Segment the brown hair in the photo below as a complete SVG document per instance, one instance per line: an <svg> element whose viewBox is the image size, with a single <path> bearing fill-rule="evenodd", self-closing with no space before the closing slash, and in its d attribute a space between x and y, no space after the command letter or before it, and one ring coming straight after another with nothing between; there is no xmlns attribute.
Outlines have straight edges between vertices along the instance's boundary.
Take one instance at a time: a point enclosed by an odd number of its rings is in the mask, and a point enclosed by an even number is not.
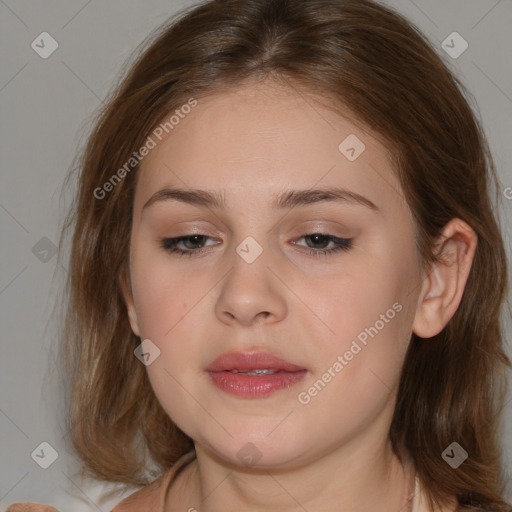
<svg viewBox="0 0 512 512"><path fill-rule="evenodd" d="M69 294L64 335L64 362L71 387L69 426L73 447L88 472L99 479L143 485L193 447L192 440L175 426L157 401L144 367L132 353L140 341L131 331L121 289L121 282L130 282L127 269L132 207L138 165L124 174L102 199L95 193L140 148L160 120L188 101L251 80L271 79L319 95L331 108L349 109L356 120L380 135L391 151L394 167L416 224L418 252L426 268L435 261L434 242L450 219L457 217L468 223L478 235L478 247L460 306L444 330L426 343L413 334L404 364L390 436L396 455L410 454L434 506L455 495L461 505L500 511L509 509L502 498L503 489L497 434L506 381L505 370L511 365L504 352L500 313L507 289L506 257L497 219L492 210L489 185L498 183L486 138L465 97L471 97L417 28L397 13L370 0L218 0L189 9L154 33L102 110L81 157L78 192L61 236L73 228L68 285ZM455 471L440 456L454 440L469 453L469 458ZM147 474L151 462L156 471Z"/></svg>

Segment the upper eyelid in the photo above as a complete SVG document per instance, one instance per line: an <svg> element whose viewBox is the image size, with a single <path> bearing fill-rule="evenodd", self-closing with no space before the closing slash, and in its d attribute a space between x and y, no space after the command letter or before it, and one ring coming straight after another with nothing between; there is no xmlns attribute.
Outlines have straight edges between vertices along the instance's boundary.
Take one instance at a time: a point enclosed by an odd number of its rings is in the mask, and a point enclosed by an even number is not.
<svg viewBox="0 0 512 512"><path fill-rule="evenodd" d="M293 221L288 220L284 222L284 226L279 226L279 222L272 223L270 227L264 231L266 235L271 235L285 231L295 231L298 229L309 234L316 232L331 234L329 231L353 231L354 227L354 221L359 220L351 217L344 222L340 219L336 219L322 218L324 214L320 212L318 218L308 219L301 218ZM216 226L210 221L197 218L181 222L173 228L184 232L184 236L194 235L193 234L210 236L214 238L216 234L220 231L231 236L234 234L234 230L223 221L216 217L220 222L220 227ZM155 224L151 223L152 229L159 231L164 224L158 219ZM301 225L303 227L297 228L298 227L289 228L290 222L294 225ZM343 235L338 236L343 238Z"/></svg>
<svg viewBox="0 0 512 512"><path fill-rule="evenodd" d="M323 236L330 238L329 242L335 243L339 240L344 241L353 241L353 237L338 236L325 231L309 231L299 236L294 238L293 240L299 240L311 235L315 234ZM207 239L216 241L216 239L204 233L191 233L175 237L164 237L161 241L172 240L175 246L176 245L185 240L195 236L203 236ZM194 252L194 249L185 249L185 251ZM213 244L204 247L210 247L219 244Z"/></svg>
<svg viewBox="0 0 512 512"><path fill-rule="evenodd" d="M314 229L310 230L304 231L299 235L294 238L301 238L310 235L316 234L334 238L339 239L346 239L353 238L348 236L338 235L332 233L327 230ZM205 232L199 231L195 232L189 232L182 235L174 236L163 237L163 239L167 239L180 240L189 238L195 236L202 236L213 240L217 240L217 237L211 235Z"/></svg>
<svg viewBox="0 0 512 512"><path fill-rule="evenodd" d="M287 228L284 230L289 231L299 232L301 235L308 234L318 233L340 238L350 238L347 236L334 234L333 231L353 231L353 227L349 227L349 224L345 224L338 221L334 221L322 219L319 220L301 222L298 224L310 224L307 226L302 226L299 228L296 227L290 230ZM219 230L216 228L204 227L201 225L197 226L193 225L189 226L178 227L177 229L185 231L182 235L177 235L169 238L177 238L198 235L205 236L216 239L216 234ZM275 225L265 231L266 234L278 232ZM226 229L225 232L229 235L233 235L233 229ZM330 226L328 224L333 224L338 227Z"/></svg>

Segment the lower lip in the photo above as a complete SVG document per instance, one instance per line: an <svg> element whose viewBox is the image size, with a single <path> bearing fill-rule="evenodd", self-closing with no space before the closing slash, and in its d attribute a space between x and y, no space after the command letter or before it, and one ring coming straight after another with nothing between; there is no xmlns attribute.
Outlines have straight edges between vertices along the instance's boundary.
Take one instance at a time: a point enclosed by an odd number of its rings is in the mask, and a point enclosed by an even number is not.
<svg viewBox="0 0 512 512"><path fill-rule="evenodd" d="M278 372L273 374L256 376L257 375L235 374L227 371L217 372L208 372L214 384L223 391L239 397L252 398L257 398L267 396L282 389L290 388L305 377L307 370L301 370L294 372Z"/></svg>

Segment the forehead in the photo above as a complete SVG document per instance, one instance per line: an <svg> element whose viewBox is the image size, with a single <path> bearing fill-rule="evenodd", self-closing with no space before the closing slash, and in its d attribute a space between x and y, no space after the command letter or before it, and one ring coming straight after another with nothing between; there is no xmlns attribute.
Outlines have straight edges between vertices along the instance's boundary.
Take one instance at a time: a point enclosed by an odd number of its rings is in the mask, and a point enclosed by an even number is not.
<svg viewBox="0 0 512 512"><path fill-rule="evenodd" d="M388 150L367 127L326 107L318 101L319 97L294 88L281 85L264 83L256 85L250 84L197 99L197 105L191 109L183 109L172 128L168 126L160 138L152 134L155 146L143 160L140 168L136 196L136 209L140 209L147 198L160 188L167 186L224 191L228 203L231 195L254 195L258 197L274 195L283 189L298 188L311 188L316 185L345 187L361 194L372 195L377 184L381 189L376 198L377 203L387 194L396 194L399 187L391 168Z"/></svg>

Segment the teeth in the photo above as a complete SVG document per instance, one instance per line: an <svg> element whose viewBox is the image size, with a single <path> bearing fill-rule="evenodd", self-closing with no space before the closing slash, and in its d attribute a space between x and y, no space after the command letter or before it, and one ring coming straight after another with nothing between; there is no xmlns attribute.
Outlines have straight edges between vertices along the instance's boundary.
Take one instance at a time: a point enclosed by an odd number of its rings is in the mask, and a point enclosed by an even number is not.
<svg viewBox="0 0 512 512"><path fill-rule="evenodd" d="M277 373L277 371L265 369L257 369L249 371L242 371L235 369L234 369L230 372L238 374L239 373L249 375L270 375L276 373Z"/></svg>

